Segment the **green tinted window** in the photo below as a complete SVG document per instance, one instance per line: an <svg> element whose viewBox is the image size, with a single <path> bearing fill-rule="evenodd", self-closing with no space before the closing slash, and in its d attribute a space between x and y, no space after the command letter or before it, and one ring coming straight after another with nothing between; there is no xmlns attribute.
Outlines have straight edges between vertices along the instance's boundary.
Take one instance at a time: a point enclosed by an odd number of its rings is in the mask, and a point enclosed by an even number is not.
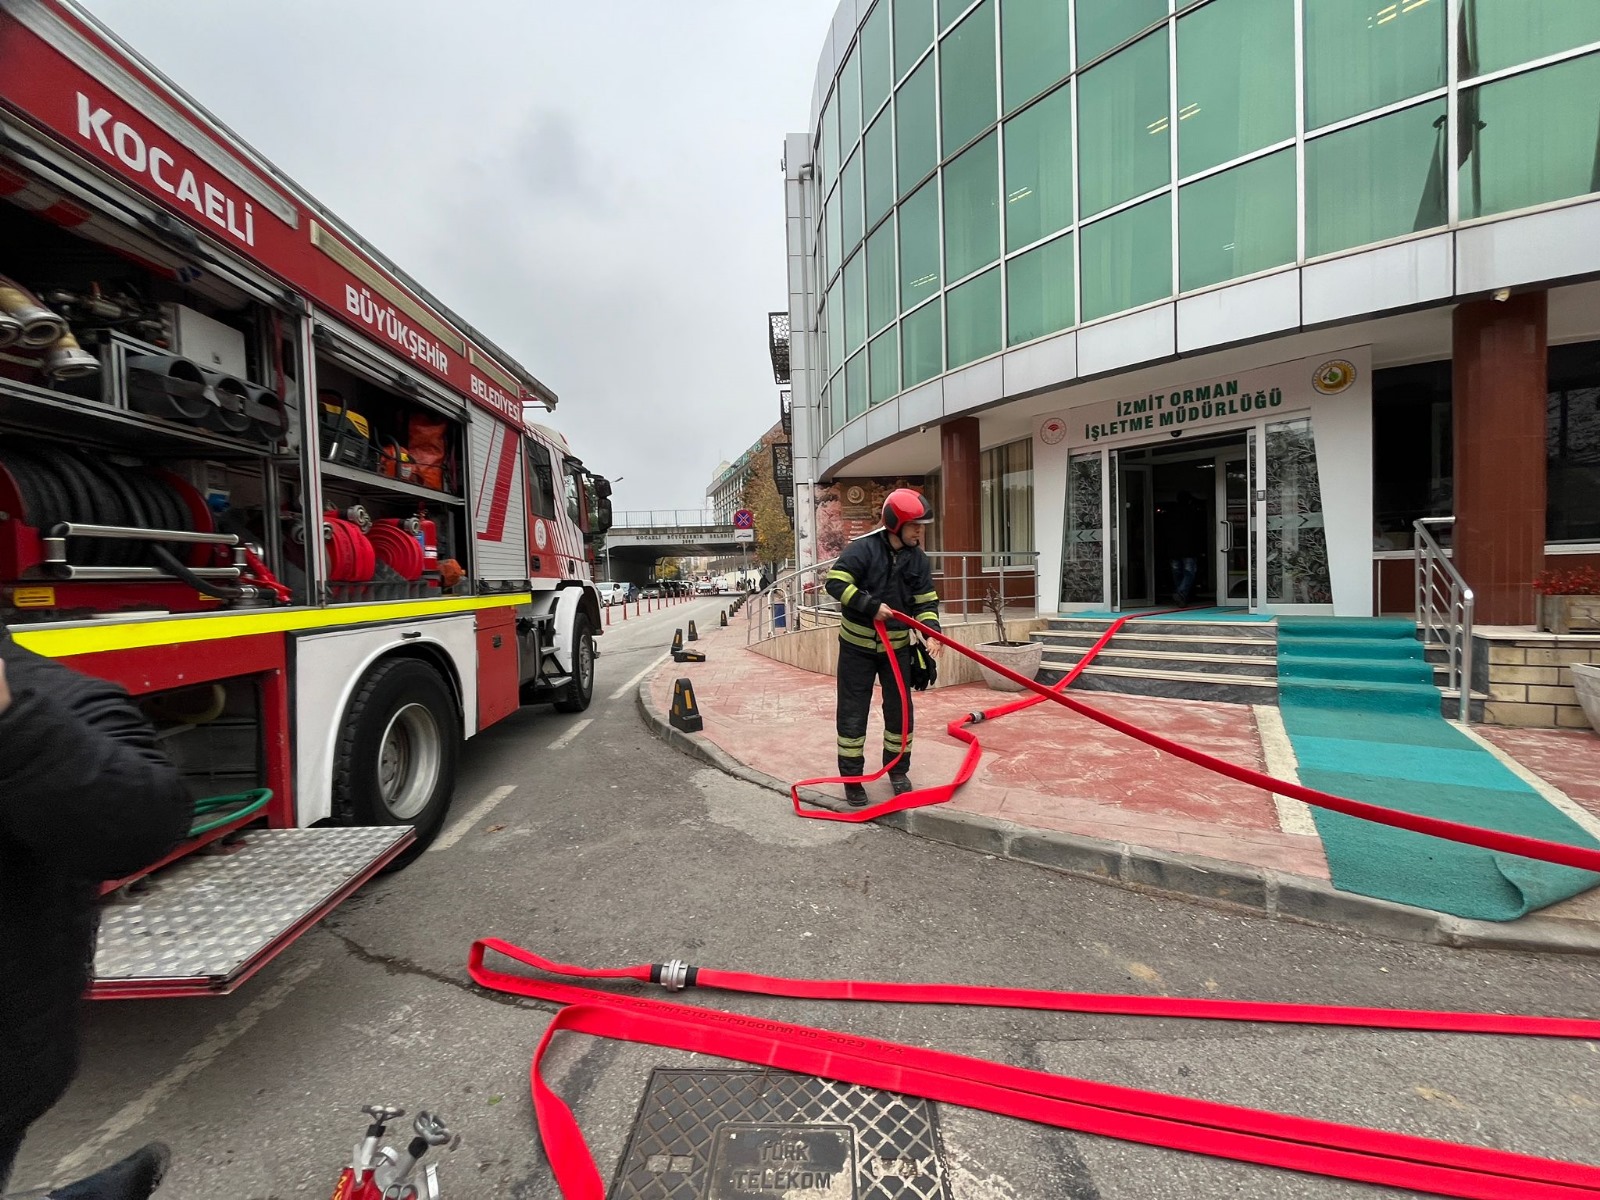
<svg viewBox="0 0 1600 1200"><path fill-rule="evenodd" d="M825 189L830 186L836 177L840 165L837 118L837 93L831 95L823 110L821 144L823 175L823 185Z"/></svg>
<svg viewBox="0 0 1600 1200"><path fill-rule="evenodd" d="M908 389L939 374L943 368L942 323L942 307L940 301L935 300L902 319L901 325L902 389Z"/></svg>
<svg viewBox="0 0 1600 1200"><path fill-rule="evenodd" d="M1446 6L1443 0L1427 0L1419 5L1409 0L1389 10L1380 23L1379 0L1320 0L1306 5L1304 18L1306 127L1312 129L1394 103L1445 84Z"/></svg>
<svg viewBox="0 0 1600 1200"><path fill-rule="evenodd" d="M922 180L936 165L938 156L936 134L934 61L930 58L898 89L894 106L896 129L898 184L901 195Z"/></svg>
<svg viewBox="0 0 1600 1200"><path fill-rule="evenodd" d="M1068 328L1075 320L1073 240L1070 234L1030 250L1006 263L1008 345L1014 345Z"/></svg>
<svg viewBox="0 0 1600 1200"><path fill-rule="evenodd" d="M822 388L820 404L820 420L823 442L832 436L833 431L837 427L831 407L831 386L825 383Z"/></svg>
<svg viewBox="0 0 1600 1200"><path fill-rule="evenodd" d="M1472 77L1600 41L1600 4L1593 0L1463 0L1461 57L1463 77Z"/></svg>
<svg viewBox="0 0 1600 1200"><path fill-rule="evenodd" d="M1090 215L1170 182L1167 33L1163 31L1147 38L1082 75L1079 82L1079 186L1083 215Z"/></svg>
<svg viewBox="0 0 1600 1200"><path fill-rule="evenodd" d="M997 97L993 0L986 0L942 41L940 52L940 100L944 153L953 153L996 120Z"/></svg>
<svg viewBox="0 0 1600 1200"><path fill-rule="evenodd" d="M1234 159L1294 135L1294 0L1215 0L1177 23L1179 177L1183 177Z"/></svg>
<svg viewBox="0 0 1600 1200"><path fill-rule="evenodd" d="M998 139L992 133L948 165L944 172L944 234L946 279L957 280L999 258L999 212Z"/></svg>
<svg viewBox="0 0 1600 1200"><path fill-rule="evenodd" d="M933 0L893 0L894 66L896 79L902 77L934 41L934 15Z"/></svg>
<svg viewBox="0 0 1600 1200"><path fill-rule="evenodd" d="M1084 228L1081 232L1082 319L1092 320L1170 296L1172 289L1170 195L1163 195Z"/></svg>
<svg viewBox="0 0 1600 1200"><path fill-rule="evenodd" d="M1474 130L1468 157L1459 170L1461 217L1482 216L1600 191L1600 54L1591 54L1462 92L1463 126Z"/></svg>
<svg viewBox="0 0 1600 1200"><path fill-rule="evenodd" d="M842 196L838 190L829 201L826 213L826 252L827 274L830 279L841 265L843 260L842 211Z"/></svg>
<svg viewBox="0 0 1600 1200"><path fill-rule="evenodd" d="M845 369L846 419L852 420L862 415L869 405L869 396L867 384L867 354L863 351L855 354L848 362Z"/></svg>
<svg viewBox="0 0 1600 1200"><path fill-rule="evenodd" d="M889 211L895 198L894 183L892 112L885 111L867 132L864 140L866 207L866 221L869 227Z"/></svg>
<svg viewBox="0 0 1600 1200"><path fill-rule="evenodd" d="M947 324L948 368L952 369L1001 350L1001 272L996 268L951 290L946 295Z"/></svg>
<svg viewBox="0 0 1600 1200"><path fill-rule="evenodd" d="M839 194L842 217L843 253L849 254L859 242L863 235L862 154L858 152L851 155L842 173Z"/></svg>
<svg viewBox="0 0 1600 1200"><path fill-rule="evenodd" d="M924 187L902 204L898 211L901 309L905 311L939 290L941 277L940 268L940 237L937 180L930 180Z"/></svg>
<svg viewBox="0 0 1600 1200"><path fill-rule="evenodd" d="M862 107L865 119L870 120L891 93L893 76L889 18L889 0L880 0L862 27L858 44L860 60Z"/></svg>
<svg viewBox="0 0 1600 1200"><path fill-rule="evenodd" d="M875 333L893 320L898 313L897 292L897 272L894 241L895 222L891 219L879 227L867 241L867 290L868 333Z"/></svg>
<svg viewBox="0 0 1600 1200"><path fill-rule="evenodd" d="M869 392L871 405L878 405L899 392L899 352L897 327L892 326L871 342L869 349Z"/></svg>
<svg viewBox="0 0 1600 1200"><path fill-rule="evenodd" d="M845 360L845 323L843 293L843 276L835 280L828 292L827 303L828 365L830 370L837 370Z"/></svg>
<svg viewBox="0 0 1600 1200"><path fill-rule="evenodd" d="M938 0L939 27L941 31L948 28L969 6L973 0Z"/></svg>
<svg viewBox="0 0 1600 1200"><path fill-rule="evenodd" d="M863 252L856 254L846 265L844 275L846 353L852 353L866 341L866 256Z"/></svg>
<svg viewBox="0 0 1600 1200"><path fill-rule="evenodd" d="M1069 6L1061 0L1001 0L1002 80L1005 111L1010 111L1066 77L1070 70L1070 51Z"/></svg>
<svg viewBox="0 0 1600 1200"><path fill-rule="evenodd" d="M1306 142L1306 253L1313 257L1442 225L1446 219L1444 102L1440 99Z"/></svg>
<svg viewBox="0 0 1600 1200"><path fill-rule="evenodd" d="M1073 174L1071 157L1072 91L1065 86L1005 123L1005 210L1007 250L1019 248L1068 226L1073 221Z"/></svg>
<svg viewBox="0 0 1600 1200"><path fill-rule="evenodd" d="M1080 64L1088 62L1167 16L1167 0L1076 0L1077 56Z"/></svg>
<svg viewBox="0 0 1600 1200"><path fill-rule="evenodd" d="M846 158L861 133L861 95L857 52L853 49L846 59L839 79L838 88L840 100L839 119L840 124L841 152Z"/></svg>
<svg viewBox="0 0 1600 1200"><path fill-rule="evenodd" d="M1227 170L1179 189L1180 290L1189 291L1294 261L1296 254L1296 172L1293 148Z"/></svg>

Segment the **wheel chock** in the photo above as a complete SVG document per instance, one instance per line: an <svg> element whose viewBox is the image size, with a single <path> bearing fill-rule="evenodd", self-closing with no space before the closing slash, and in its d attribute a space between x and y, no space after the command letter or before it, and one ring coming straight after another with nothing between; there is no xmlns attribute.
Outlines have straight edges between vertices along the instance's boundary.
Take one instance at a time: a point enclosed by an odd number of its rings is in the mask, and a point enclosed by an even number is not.
<svg viewBox="0 0 1600 1200"><path fill-rule="evenodd" d="M680 627L675 632L671 646L671 650L675 655L681 652L684 648L683 631Z"/></svg>
<svg viewBox="0 0 1600 1200"><path fill-rule="evenodd" d="M690 733L703 731L703 720L695 699L692 683L688 678L680 678L675 681L669 717L671 726L681 731Z"/></svg>
<svg viewBox="0 0 1600 1200"><path fill-rule="evenodd" d="M707 661L707 656L703 651L683 649L674 652L672 656L675 661L680 663L689 662L699 663Z"/></svg>
<svg viewBox="0 0 1600 1200"><path fill-rule="evenodd" d="M689 620L687 627L688 630L687 639L690 643L698 640L698 636L695 621Z"/></svg>

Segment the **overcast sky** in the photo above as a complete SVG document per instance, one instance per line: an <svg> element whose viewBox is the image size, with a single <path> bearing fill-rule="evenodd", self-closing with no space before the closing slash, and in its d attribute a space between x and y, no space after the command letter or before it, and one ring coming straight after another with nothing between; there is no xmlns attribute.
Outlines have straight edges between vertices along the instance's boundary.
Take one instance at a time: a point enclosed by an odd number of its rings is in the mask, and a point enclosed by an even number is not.
<svg viewBox="0 0 1600 1200"><path fill-rule="evenodd" d="M555 424L592 468L618 479L617 508L701 507L715 465L740 454L777 420L778 403L765 344L765 313L786 306L781 158L783 134L805 127L816 60L837 0L451 0L85 0L89 9L236 132L560 395Z"/></svg>

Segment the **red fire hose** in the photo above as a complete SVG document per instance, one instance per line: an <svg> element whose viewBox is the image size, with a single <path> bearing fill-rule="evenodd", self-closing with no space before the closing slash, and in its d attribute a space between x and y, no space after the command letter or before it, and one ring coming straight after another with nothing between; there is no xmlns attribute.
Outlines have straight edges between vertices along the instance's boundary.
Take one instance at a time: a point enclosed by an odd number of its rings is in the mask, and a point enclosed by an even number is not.
<svg viewBox="0 0 1600 1200"><path fill-rule="evenodd" d="M969 745L961 767L951 783L909 792L885 802L848 813L802 809L798 788L818 783L858 782L836 778L801 781L791 788L792 803L799 816L829 820L864 821L889 812L946 802L971 776L981 755L981 743L965 726L1000 717L1048 700L1127 736L1226 777L1316 806L1377 823L1483 848L1600 873L1600 850L1564 844L1401 811L1339 796L1229 762L1141 728L1067 696L1064 689L1131 616L1118 619L1063 680L1049 688L981 656L938 630L896 611L893 617L1034 693L1029 697L978 713L965 714L950 723L946 731ZM909 713L904 683L895 655L889 657L900 692L903 712ZM887 631L881 622L876 624L879 636L888 644ZM874 780L889 770L888 766L864 781Z"/></svg>
<svg viewBox="0 0 1600 1200"><path fill-rule="evenodd" d="M960 1105L1102 1136L1310 1173L1475 1200L1571 1200L1600 1198L1600 1167L1405 1135L1094 1082L928 1049L727 1012L648 999L489 969L483 959L491 950L552 976L661 983L670 990L693 987L788 997L991 1007L1578 1038L1600 1037L1600 1021L1530 1016L1117 996L973 986L792 979L692 967L680 962L597 969L557 963L498 939L481 939L472 946L467 970L484 988L561 1004L539 1044L531 1065L531 1087L540 1136L566 1200L602 1200L605 1186L571 1110L542 1078L541 1061L554 1035L563 1030L697 1052Z"/></svg>

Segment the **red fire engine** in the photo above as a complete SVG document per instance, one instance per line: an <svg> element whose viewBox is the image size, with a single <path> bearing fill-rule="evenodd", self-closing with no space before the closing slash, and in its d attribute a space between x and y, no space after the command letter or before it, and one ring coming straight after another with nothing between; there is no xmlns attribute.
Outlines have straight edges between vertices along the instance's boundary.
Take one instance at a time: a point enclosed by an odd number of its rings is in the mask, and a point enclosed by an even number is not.
<svg viewBox="0 0 1600 1200"><path fill-rule="evenodd" d="M446 820L461 742L530 702L578 712L591 702L600 608L592 579L593 544L610 523L609 484L583 467L559 434L524 420L528 407L555 408L556 396L397 269L70 0L0 0L0 603L19 643L124 686L141 701L201 803L190 840L143 878L107 881L94 995L136 997L229 992L374 873L418 854Z"/></svg>

